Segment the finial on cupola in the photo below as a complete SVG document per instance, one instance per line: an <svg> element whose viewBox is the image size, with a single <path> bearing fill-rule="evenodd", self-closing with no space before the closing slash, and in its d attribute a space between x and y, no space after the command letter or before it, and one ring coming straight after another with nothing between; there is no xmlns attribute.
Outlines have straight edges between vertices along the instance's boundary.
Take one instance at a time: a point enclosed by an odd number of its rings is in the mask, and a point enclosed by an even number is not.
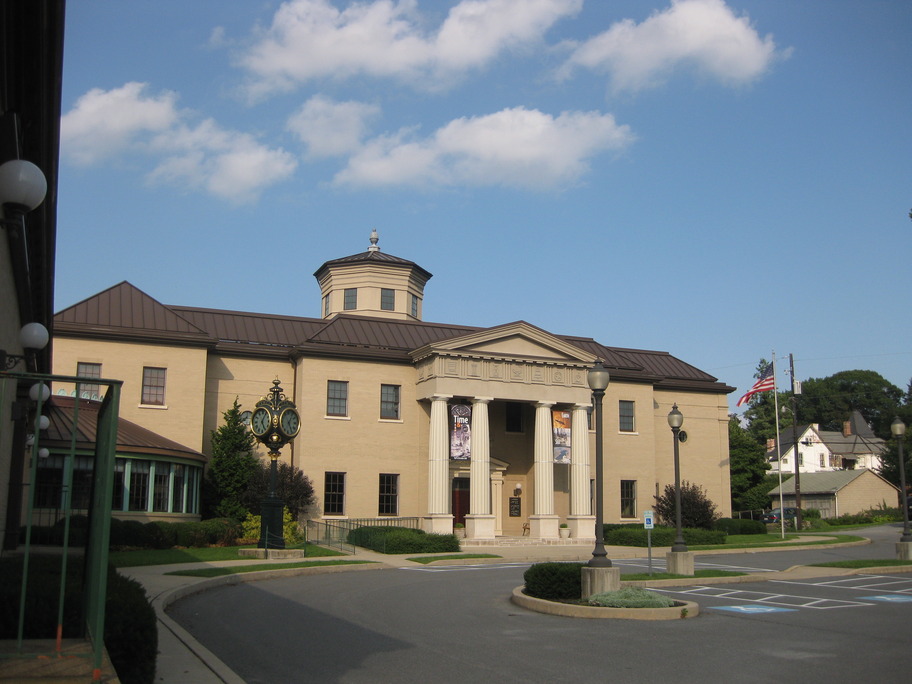
<svg viewBox="0 0 912 684"><path fill-rule="evenodd" d="M376 229L373 229L370 236L370 241L371 245L368 251L372 252L381 251L378 245L379 237Z"/></svg>

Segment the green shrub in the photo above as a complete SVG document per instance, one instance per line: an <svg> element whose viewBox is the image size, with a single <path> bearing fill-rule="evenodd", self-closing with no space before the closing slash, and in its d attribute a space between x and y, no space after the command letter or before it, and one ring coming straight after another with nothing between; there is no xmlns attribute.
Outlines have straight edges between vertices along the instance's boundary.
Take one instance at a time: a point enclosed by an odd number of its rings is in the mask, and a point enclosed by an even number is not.
<svg viewBox="0 0 912 684"><path fill-rule="evenodd" d="M605 535L605 544L616 546L627 546L644 547L648 545L647 532L641 525L629 527L618 527ZM689 545L704 545L725 544L726 535L724 530L709 530L693 528L684 528L682 531L685 542ZM660 526L651 530L652 545L658 547L671 546L674 542L676 534L675 528Z"/></svg>
<svg viewBox="0 0 912 684"><path fill-rule="evenodd" d="M579 599L582 590L581 570L585 563L570 563L546 562L533 564L524 572L525 590L526 594L533 597L550 600L558 600Z"/></svg>
<svg viewBox="0 0 912 684"><path fill-rule="evenodd" d="M821 519L821 513L819 509L810 508L806 509L802 509L802 516L803 520L808 520Z"/></svg>
<svg viewBox="0 0 912 684"><path fill-rule="evenodd" d="M286 506L283 510L283 535L286 545L296 545L302 543L305 539L304 531L299 523L293 519L289 510ZM262 520L261 515L255 515L251 513L247 515L246 519L240 524L241 530L240 537L246 540L255 539L260 540Z"/></svg>
<svg viewBox="0 0 912 684"><path fill-rule="evenodd" d="M595 606L622 608L656 608L671 607L676 604L672 599L640 587L624 587L619 590L589 596L588 603Z"/></svg>
<svg viewBox="0 0 912 684"><path fill-rule="evenodd" d="M152 684L155 680L155 669L158 643L157 618L144 589L139 583L112 570L108 577L105 617L105 646L120 681L124 684Z"/></svg>
<svg viewBox="0 0 912 684"><path fill-rule="evenodd" d="M350 531L347 539L349 543L382 553L393 554L456 552L460 551L459 540L452 534L426 534L423 530L392 526L365 526Z"/></svg>
<svg viewBox="0 0 912 684"><path fill-rule="evenodd" d="M738 535L767 534L766 524L759 520L744 519L720 518L715 522L714 527L717 530L722 530L727 534Z"/></svg>
<svg viewBox="0 0 912 684"><path fill-rule="evenodd" d="M150 684L154 683L157 648L157 618L141 585L109 567L106 593L104 643L122 684ZM61 561L59 557L35 556L30 558L25 611L24 639L54 639L57 627ZM0 639L17 639L22 570L22 557L0 559L0 606ZM82 606L83 565L71 562L67 565L62 638L79 638L84 636L84 612Z"/></svg>

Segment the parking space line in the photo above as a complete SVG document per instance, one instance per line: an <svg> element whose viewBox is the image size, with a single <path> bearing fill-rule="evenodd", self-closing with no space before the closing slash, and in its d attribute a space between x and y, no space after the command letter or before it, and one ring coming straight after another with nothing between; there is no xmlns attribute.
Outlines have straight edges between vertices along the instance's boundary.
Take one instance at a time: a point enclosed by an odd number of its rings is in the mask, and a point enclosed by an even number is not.
<svg viewBox="0 0 912 684"><path fill-rule="evenodd" d="M874 604L860 601L851 601L775 593L770 593L705 586L700 586L687 589L651 589L663 593L682 594L694 597L701 597L723 599L732 599L749 603L769 605L779 605L792 608L826 609L870 606Z"/></svg>
<svg viewBox="0 0 912 684"><path fill-rule="evenodd" d="M818 582L809 581L785 580L775 580L771 582L797 585L829 587L841 589L872 591L889 591L899 594L912 594L912 579L908 578L898 579L894 576L863 575Z"/></svg>

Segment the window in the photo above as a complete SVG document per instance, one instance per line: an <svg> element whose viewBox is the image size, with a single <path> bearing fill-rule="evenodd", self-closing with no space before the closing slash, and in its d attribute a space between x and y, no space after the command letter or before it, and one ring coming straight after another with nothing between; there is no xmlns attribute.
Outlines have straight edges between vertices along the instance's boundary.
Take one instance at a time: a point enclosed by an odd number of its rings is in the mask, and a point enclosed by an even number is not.
<svg viewBox="0 0 912 684"><path fill-rule="evenodd" d="M163 406L165 403L165 388L166 368L143 367L143 381L142 388L141 403L145 405L154 405Z"/></svg>
<svg viewBox="0 0 912 684"><path fill-rule="evenodd" d="M379 501L378 514L382 516L396 516L398 512L398 474L380 474L379 479Z"/></svg>
<svg viewBox="0 0 912 684"><path fill-rule="evenodd" d="M822 469L826 467L826 456L822 453L820 454L819 455L819 465Z"/></svg>
<svg viewBox="0 0 912 684"><path fill-rule="evenodd" d="M150 474L150 462L138 461L131 462L129 482L128 503L128 510L133 511L148 511L149 478Z"/></svg>
<svg viewBox="0 0 912 684"><path fill-rule="evenodd" d="M395 311L395 292L393 289L381 288L381 310L388 311Z"/></svg>
<svg viewBox="0 0 912 684"><path fill-rule="evenodd" d="M323 316L325 317L329 316L330 312L330 299L328 294L323 297Z"/></svg>
<svg viewBox="0 0 912 684"><path fill-rule="evenodd" d="M622 432L635 432L635 401L629 401L621 400L619 403L619 430Z"/></svg>
<svg viewBox="0 0 912 684"><path fill-rule="evenodd" d="M344 291L344 310L355 310L357 307L357 288L346 288Z"/></svg>
<svg viewBox="0 0 912 684"><path fill-rule="evenodd" d="M329 416L347 416L347 406L348 382L340 381L328 381L327 388L327 403L326 414Z"/></svg>
<svg viewBox="0 0 912 684"><path fill-rule="evenodd" d="M155 461L153 464L153 506L152 510L155 512L165 512L169 511L170 496L170 463Z"/></svg>
<svg viewBox="0 0 912 684"><path fill-rule="evenodd" d="M636 491L636 481L628 480L620 480L620 492L621 518L637 518Z"/></svg>
<svg viewBox="0 0 912 684"><path fill-rule="evenodd" d="M173 471L171 505L171 511L179 513L185 512L185 504L184 489L186 466L175 463L172 467Z"/></svg>
<svg viewBox="0 0 912 684"><path fill-rule="evenodd" d="M400 386L396 385L389 385L381 384L380 409L380 418L385 419L398 420L400 417Z"/></svg>
<svg viewBox="0 0 912 684"><path fill-rule="evenodd" d="M345 473L337 472L325 472L324 493L323 499L324 505L324 515L344 515Z"/></svg>
<svg viewBox="0 0 912 684"><path fill-rule="evenodd" d="M418 319L418 297L414 294L410 294L410 308L411 316Z"/></svg>
<svg viewBox="0 0 912 684"><path fill-rule="evenodd" d="M78 362L76 375L81 378L101 379L101 363L92 363ZM80 383L78 389L77 394L80 398L93 399L100 399L101 397L99 384L95 383Z"/></svg>
<svg viewBox="0 0 912 684"><path fill-rule="evenodd" d="M507 402L505 410L505 430L509 433L524 433L523 414L523 404L516 402Z"/></svg>

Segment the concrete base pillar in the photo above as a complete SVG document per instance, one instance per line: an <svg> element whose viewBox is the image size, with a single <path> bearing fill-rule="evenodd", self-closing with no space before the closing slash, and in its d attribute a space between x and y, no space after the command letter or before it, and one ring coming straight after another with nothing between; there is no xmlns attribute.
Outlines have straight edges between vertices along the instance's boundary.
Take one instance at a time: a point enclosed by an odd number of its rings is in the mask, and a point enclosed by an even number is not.
<svg viewBox="0 0 912 684"><path fill-rule="evenodd" d="M595 516L589 515L572 516L572 515L567 517L567 521L570 531L570 538L594 542L595 540Z"/></svg>
<svg viewBox="0 0 912 684"><path fill-rule="evenodd" d="M689 576L694 576L694 552L670 552L666 552L666 564L668 573Z"/></svg>
<svg viewBox="0 0 912 684"><path fill-rule="evenodd" d="M530 527L530 535L533 538L546 539L559 539L559 516L555 515L533 515L529 517Z"/></svg>
<svg viewBox="0 0 912 684"><path fill-rule="evenodd" d="M426 533L447 534L453 534L453 516L450 514L431 514L423 517L422 522L422 527Z"/></svg>
<svg viewBox="0 0 912 684"><path fill-rule="evenodd" d="M581 570L582 589L581 598L584 600L595 594L620 590L620 568L616 567L594 567L584 566Z"/></svg>
<svg viewBox="0 0 912 684"><path fill-rule="evenodd" d="M491 540L495 539L495 521L496 519L494 515L473 515L471 514L466 516L466 536L467 540Z"/></svg>
<svg viewBox="0 0 912 684"><path fill-rule="evenodd" d="M912 542L903 542L901 541L896 543L896 556L898 560L908 560L912 561Z"/></svg>

